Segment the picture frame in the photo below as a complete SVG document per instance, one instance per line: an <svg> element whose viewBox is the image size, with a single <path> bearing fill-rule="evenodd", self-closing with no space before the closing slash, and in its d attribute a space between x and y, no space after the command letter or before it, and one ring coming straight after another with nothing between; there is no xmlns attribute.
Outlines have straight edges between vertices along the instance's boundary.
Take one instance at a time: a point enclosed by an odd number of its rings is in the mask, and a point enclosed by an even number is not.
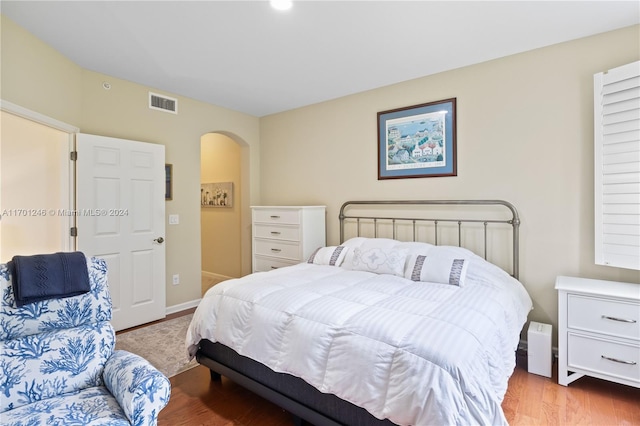
<svg viewBox="0 0 640 426"><path fill-rule="evenodd" d="M228 208L233 207L233 182L220 182L216 183L201 183L201 207L206 208Z"/></svg>
<svg viewBox="0 0 640 426"><path fill-rule="evenodd" d="M457 176L456 117L456 98L442 100L385 111L377 112L378 124L378 180L389 179Z"/></svg>
<svg viewBox="0 0 640 426"><path fill-rule="evenodd" d="M173 175L172 164L165 164L165 200L172 200L173 190L172 185L173 179Z"/></svg>

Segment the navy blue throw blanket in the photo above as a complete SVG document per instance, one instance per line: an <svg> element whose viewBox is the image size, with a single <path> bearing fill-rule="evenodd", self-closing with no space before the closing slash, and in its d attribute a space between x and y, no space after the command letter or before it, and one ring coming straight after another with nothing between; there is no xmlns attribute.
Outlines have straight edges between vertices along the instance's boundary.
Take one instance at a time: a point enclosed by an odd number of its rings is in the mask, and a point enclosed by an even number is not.
<svg viewBox="0 0 640 426"><path fill-rule="evenodd" d="M61 253L27 256L14 256L8 266L12 275L12 285L17 307L43 300L76 296L90 291L90 285L86 260L83 252L59 252Z"/></svg>

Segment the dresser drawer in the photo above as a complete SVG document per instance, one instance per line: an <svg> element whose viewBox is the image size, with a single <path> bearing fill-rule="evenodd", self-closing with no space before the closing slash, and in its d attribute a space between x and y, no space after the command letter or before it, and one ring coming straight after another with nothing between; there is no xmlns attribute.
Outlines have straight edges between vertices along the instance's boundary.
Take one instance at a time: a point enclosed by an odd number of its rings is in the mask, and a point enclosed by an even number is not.
<svg viewBox="0 0 640 426"><path fill-rule="evenodd" d="M627 302L570 294L568 297L568 311L567 318L568 322L567 326L571 329L577 329L631 339L640 340L640 304L631 302Z"/></svg>
<svg viewBox="0 0 640 426"><path fill-rule="evenodd" d="M568 366L597 373L602 375L611 376L631 381L640 384L640 346L615 342L592 337L569 333L568 338Z"/></svg>
<svg viewBox="0 0 640 426"><path fill-rule="evenodd" d="M254 227L254 237L258 238L273 239L296 241L300 241L300 228L296 226L276 225L264 224L256 224Z"/></svg>
<svg viewBox="0 0 640 426"><path fill-rule="evenodd" d="M252 267L254 272L262 272L303 262L319 247L325 246L326 242L325 220L326 212L326 206L284 206L251 206L252 212Z"/></svg>
<svg viewBox="0 0 640 426"><path fill-rule="evenodd" d="M273 240L267 240L255 239L254 246L256 256L257 255L264 255L274 257L300 261L301 260L300 245L297 243Z"/></svg>
<svg viewBox="0 0 640 426"><path fill-rule="evenodd" d="M254 216L253 217L254 223L261 222L261 223L292 224L300 224L300 215L299 210L275 209L257 209L253 211Z"/></svg>
<svg viewBox="0 0 640 426"><path fill-rule="evenodd" d="M290 261L282 259L268 258L270 257L254 256L254 272L264 272L283 267L290 266L294 265L300 262L294 261Z"/></svg>

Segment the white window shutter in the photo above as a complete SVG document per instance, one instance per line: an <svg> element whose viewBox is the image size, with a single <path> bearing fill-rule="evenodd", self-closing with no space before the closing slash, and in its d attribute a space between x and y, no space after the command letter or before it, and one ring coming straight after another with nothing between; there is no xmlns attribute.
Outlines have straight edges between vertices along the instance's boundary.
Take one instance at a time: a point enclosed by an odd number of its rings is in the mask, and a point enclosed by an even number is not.
<svg viewBox="0 0 640 426"><path fill-rule="evenodd" d="M595 264L640 270L640 61L594 75L595 170Z"/></svg>

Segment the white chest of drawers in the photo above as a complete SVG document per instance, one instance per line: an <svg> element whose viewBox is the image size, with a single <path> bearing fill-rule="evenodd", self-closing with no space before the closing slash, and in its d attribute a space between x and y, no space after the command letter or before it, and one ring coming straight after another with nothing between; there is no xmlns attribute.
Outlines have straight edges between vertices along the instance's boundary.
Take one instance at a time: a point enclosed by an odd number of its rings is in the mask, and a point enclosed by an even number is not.
<svg viewBox="0 0 640 426"><path fill-rule="evenodd" d="M585 375L620 383L635 387L640 387L640 284L626 283L560 276L555 280L559 303L558 340L558 383L564 386Z"/></svg>
<svg viewBox="0 0 640 426"><path fill-rule="evenodd" d="M317 248L325 246L326 242L325 219L326 206L252 206L252 254L253 272L260 272L296 264L305 261Z"/></svg>

